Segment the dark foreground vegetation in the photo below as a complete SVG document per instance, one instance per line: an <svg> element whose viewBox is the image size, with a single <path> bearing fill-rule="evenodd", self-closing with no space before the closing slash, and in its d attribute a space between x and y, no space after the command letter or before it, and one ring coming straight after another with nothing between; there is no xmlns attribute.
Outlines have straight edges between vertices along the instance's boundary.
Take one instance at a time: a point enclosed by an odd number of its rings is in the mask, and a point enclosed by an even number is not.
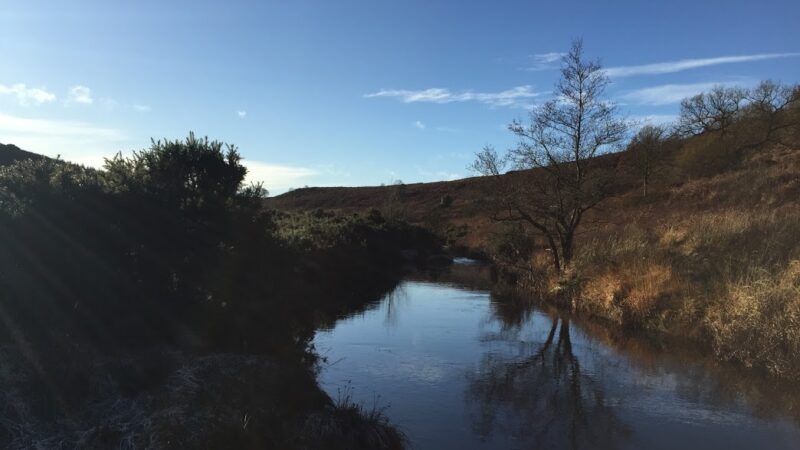
<svg viewBox="0 0 800 450"><path fill-rule="evenodd" d="M191 136L184 141L160 141L128 158L119 156L107 161L103 170L95 170L57 160L16 153L0 169L0 319L1 447L13 448L402 448L403 435L389 425L379 409L370 412L346 400L335 402L320 390L313 375L319 361L308 345L316 327L364 306L394 286L404 260L401 249L421 257L438 249L438 239L422 229L385 218L379 213L341 216L318 211L306 214L277 214L261 207L265 191L259 186L242 184L246 171L235 148Z"/></svg>
<svg viewBox="0 0 800 450"><path fill-rule="evenodd" d="M409 221L440 232L454 248L488 256L499 269L501 284L521 291L537 301L558 304L574 312L600 319L615 328L644 330L655 335L678 337L706 347L719 357L790 379L800 379L800 106L800 87L767 80L751 88L718 87L683 101L677 123L641 127L621 119L603 92L609 81L598 62L584 58L579 40L563 61L562 77L555 88L559 98L532 111L529 122L513 122L509 127L521 144L503 153L488 147L478 154L473 168L483 176L450 182L362 188L316 188L297 190L267 201L284 210L331 207L350 212L391 203Z"/></svg>

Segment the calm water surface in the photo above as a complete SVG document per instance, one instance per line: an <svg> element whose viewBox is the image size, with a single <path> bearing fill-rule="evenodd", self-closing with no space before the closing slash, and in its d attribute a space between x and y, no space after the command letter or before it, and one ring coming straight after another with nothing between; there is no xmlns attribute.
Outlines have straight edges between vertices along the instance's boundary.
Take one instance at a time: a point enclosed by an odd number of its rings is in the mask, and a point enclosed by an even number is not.
<svg viewBox="0 0 800 450"><path fill-rule="evenodd" d="M332 329L318 331L314 342L318 352L327 359L319 376L320 384L335 398L346 393L365 405L383 407L391 421L407 434L414 449L480 448L493 449L562 448L703 449L800 449L800 394L794 386L721 364L688 349L662 349L647 341L612 336L607 329L546 311L518 307L493 299L488 292L485 267L459 264L435 279L420 276L407 280L367 312L339 320Z"/></svg>

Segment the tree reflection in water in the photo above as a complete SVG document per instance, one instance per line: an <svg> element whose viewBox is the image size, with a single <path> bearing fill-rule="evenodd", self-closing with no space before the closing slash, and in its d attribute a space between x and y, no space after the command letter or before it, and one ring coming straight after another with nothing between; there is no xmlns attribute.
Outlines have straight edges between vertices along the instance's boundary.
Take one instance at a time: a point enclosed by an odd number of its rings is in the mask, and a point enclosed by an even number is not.
<svg viewBox="0 0 800 450"><path fill-rule="evenodd" d="M466 396L474 430L484 439L489 439L492 435L502 433L509 435L523 448L545 449L550 448L615 448L628 434L624 425L614 414L613 405L609 404L600 385L588 374L582 372L580 362L572 348L569 318L554 316L545 341L536 347L528 347L521 357L506 357L490 352L484 357L476 371L468 374L468 386ZM510 328L519 328L517 323Z"/></svg>

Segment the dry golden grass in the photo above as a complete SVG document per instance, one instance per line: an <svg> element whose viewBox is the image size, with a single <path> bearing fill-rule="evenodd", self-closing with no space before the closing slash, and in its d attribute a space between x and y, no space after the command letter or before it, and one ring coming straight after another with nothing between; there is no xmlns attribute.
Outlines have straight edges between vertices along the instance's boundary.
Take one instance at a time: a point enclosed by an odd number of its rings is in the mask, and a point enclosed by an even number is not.
<svg viewBox="0 0 800 450"><path fill-rule="evenodd" d="M751 274L725 281L726 292L709 305L704 322L712 339L715 351L721 358L740 361L748 366L762 367L775 374L793 378L800 378L800 261L794 260L783 270L772 272L758 268L751 268Z"/></svg>
<svg viewBox="0 0 800 450"><path fill-rule="evenodd" d="M645 228L633 223L602 238L596 237L583 245L573 268L574 276L584 280L574 305L581 311L629 326L706 339L721 358L763 368L781 376L800 377L800 207L777 211L766 209L725 209L673 218L665 225Z"/></svg>
<svg viewBox="0 0 800 450"><path fill-rule="evenodd" d="M613 234L606 239L596 239L582 250L573 268L584 281L576 304L580 309L627 326L654 328L663 328L666 321L676 312L674 306L678 299L686 298L689 289L686 282L670 259L670 253L660 247L656 236L649 236L636 226L627 226L621 234Z"/></svg>

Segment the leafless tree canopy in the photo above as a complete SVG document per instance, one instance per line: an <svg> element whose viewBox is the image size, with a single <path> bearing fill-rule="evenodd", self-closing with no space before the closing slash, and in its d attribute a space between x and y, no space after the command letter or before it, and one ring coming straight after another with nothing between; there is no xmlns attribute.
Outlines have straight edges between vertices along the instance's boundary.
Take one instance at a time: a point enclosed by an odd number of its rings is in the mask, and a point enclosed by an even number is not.
<svg viewBox="0 0 800 450"><path fill-rule="evenodd" d="M780 131L797 125L797 117L785 113L800 103L796 87L767 80L760 83L757 87L750 89L735 87L716 86L710 92L701 94L682 100L680 117L677 127L678 132L688 136L709 133L718 135L720 139L727 139L734 150L761 145L778 139ZM748 126L737 126L745 122L745 118Z"/></svg>
<svg viewBox="0 0 800 450"><path fill-rule="evenodd" d="M492 204L496 209L495 219L526 222L546 239L556 270L561 271L572 259L575 232L584 219L584 214L610 195L610 187L613 177L608 168L594 158L599 155L618 148L629 130L627 122L618 118L616 107L603 97L609 81L598 62L584 59L582 40L576 40L562 62L561 77L555 88L554 98L532 110L529 124L513 121L508 127L519 139L517 146L501 156L490 145L478 154L472 168L482 174L494 176L497 182L492 185ZM519 170L535 169L531 176L518 175L499 177L509 167Z"/></svg>
<svg viewBox="0 0 800 450"><path fill-rule="evenodd" d="M697 135L707 132L719 132L722 136L726 133L736 120L743 105L742 104L746 97L746 92L743 88L733 87L715 86L710 92L699 94L693 97L684 99L681 103L681 111L678 129L683 133L689 135Z"/></svg>

